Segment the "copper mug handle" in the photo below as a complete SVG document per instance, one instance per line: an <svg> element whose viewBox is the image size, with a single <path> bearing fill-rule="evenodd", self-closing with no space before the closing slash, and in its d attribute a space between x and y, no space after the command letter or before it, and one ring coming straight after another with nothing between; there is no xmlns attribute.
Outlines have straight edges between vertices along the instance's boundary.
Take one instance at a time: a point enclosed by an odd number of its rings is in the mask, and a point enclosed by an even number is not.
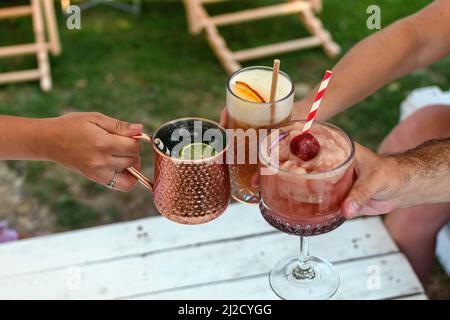
<svg viewBox="0 0 450 320"><path fill-rule="evenodd" d="M153 192L153 182L146 177L139 171L133 167L130 167L126 169L128 172L130 174L135 178L137 179L140 184L141 182L141 184L152 192ZM142 134L135 136L133 136L133 138L144 141L150 144L152 144L152 138L149 134L142 133Z"/></svg>

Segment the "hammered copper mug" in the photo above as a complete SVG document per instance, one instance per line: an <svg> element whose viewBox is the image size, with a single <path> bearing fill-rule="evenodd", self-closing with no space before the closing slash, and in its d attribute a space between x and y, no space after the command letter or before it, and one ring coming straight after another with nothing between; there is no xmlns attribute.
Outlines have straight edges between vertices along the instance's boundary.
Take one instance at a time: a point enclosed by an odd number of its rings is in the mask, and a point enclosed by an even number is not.
<svg viewBox="0 0 450 320"><path fill-rule="evenodd" d="M156 207L163 216L175 222L185 224L199 224L211 221L221 215L229 204L231 195L229 171L225 160L225 156L228 146L225 130L217 123L209 120L198 118L182 118L165 123L156 130L153 135L142 134L134 137L152 144L155 160L154 183L133 167L126 170L152 192ZM174 131L180 132L184 130L184 137L190 136L194 142L202 142L210 144L211 140L205 139L209 129L217 130L222 138L222 142L215 141L216 145L220 143L222 147L216 154L208 158L196 160L185 160L175 157L179 154L172 151L171 155L166 151L182 147L181 142L174 138ZM154 142L159 140L163 143L165 150Z"/></svg>

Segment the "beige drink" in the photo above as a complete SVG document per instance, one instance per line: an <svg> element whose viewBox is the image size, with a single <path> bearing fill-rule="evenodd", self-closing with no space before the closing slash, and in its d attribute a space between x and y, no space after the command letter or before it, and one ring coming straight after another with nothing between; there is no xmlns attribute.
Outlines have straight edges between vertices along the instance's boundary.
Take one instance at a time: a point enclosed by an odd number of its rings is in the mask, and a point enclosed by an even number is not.
<svg viewBox="0 0 450 320"><path fill-rule="evenodd" d="M282 124L290 120L294 95L294 85L287 74L280 71L274 103L269 102L272 74L272 68L266 67L248 67L238 71L231 76L227 85L227 109L229 117L227 129L243 129L236 133L236 137L243 133L244 139L234 141L234 162L230 167L233 198L239 201L256 205L259 201L259 190L251 185L251 178L258 171L257 158L257 149L259 137L259 129L265 129ZM238 156L244 154L244 158Z"/></svg>

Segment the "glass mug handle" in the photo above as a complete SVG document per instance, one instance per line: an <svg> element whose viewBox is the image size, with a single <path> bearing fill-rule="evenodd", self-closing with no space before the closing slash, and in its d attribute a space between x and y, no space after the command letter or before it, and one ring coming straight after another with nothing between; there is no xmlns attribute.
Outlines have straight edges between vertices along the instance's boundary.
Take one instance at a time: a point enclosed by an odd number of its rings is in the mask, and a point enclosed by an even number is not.
<svg viewBox="0 0 450 320"><path fill-rule="evenodd" d="M152 182L147 178L139 171L133 167L130 167L126 169L128 172L130 174L135 178L137 179L140 184L141 182L141 184L152 192L153 192L153 182ZM132 137L136 139L144 141L150 144L152 144L152 138L149 134L142 133L142 134L135 136Z"/></svg>

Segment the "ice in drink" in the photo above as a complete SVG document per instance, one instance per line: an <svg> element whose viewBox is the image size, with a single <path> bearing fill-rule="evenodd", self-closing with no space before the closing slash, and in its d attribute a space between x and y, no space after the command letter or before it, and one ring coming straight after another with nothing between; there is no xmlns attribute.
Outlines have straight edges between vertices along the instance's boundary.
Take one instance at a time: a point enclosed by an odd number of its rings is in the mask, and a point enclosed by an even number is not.
<svg viewBox="0 0 450 320"><path fill-rule="evenodd" d="M353 154L353 144L346 134L338 128L328 124L314 123L310 133L316 138L320 145L320 150L315 157L307 161L301 159L291 151L291 140L302 134L303 122L300 122L292 122L288 125L280 128L279 133L273 132L261 146L268 152L260 152L260 166L266 170L260 177L261 193L262 200L260 206L264 218L274 227L286 233L306 236L319 234L331 231L344 222L344 218L341 211L341 204L350 191L354 177Z"/></svg>

